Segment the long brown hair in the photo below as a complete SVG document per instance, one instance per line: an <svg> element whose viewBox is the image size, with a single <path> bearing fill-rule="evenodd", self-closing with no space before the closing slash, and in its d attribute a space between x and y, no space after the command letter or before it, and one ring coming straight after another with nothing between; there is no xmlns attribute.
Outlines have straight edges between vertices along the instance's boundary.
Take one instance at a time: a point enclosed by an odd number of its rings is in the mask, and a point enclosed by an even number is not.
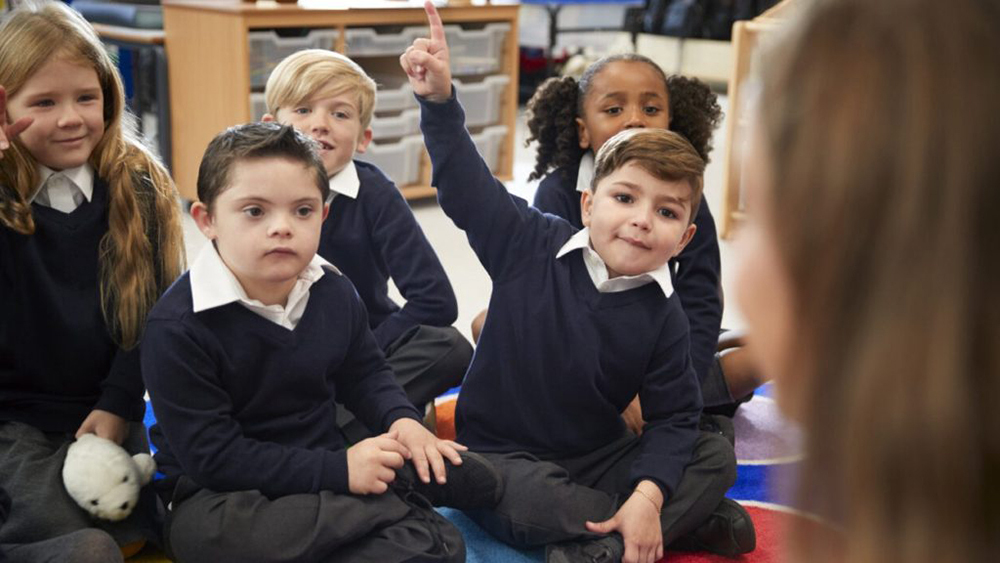
<svg viewBox="0 0 1000 563"><path fill-rule="evenodd" d="M781 259L791 281L797 326L793 364L800 374L784 400L804 426L808 449L799 484L801 500L833 519L843 533L827 535L805 524L791 530L792 561L845 561L860 563L1000 560L1000 420L992 411L1000 394L1000 203L1000 157L995 146L1000 135L1000 10L997 3L972 0L821 0L798 21L793 34L766 58L760 114L771 173L769 207Z"/></svg>
<svg viewBox="0 0 1000 563"><path fill-rule="evenodd" d="M139 139L133 117L125 111L123 85L115 67L93 29L80 15L60 2L33 2L18 8L0 24L0 83L7 88L8 96L15 95L37 68L53 57L63 57L95 69L103 92L105 133L90 157L90 163L109 186L109 228L100 245L102 309L111 334L123 347L130 348L138 342L147 313L163 290L179 275L184 261L180 218L175 188L167 172ZM0 160L0 225L23 234L33 234L34 223L28 199L37 182L36 161L16 138Z"/></svg>

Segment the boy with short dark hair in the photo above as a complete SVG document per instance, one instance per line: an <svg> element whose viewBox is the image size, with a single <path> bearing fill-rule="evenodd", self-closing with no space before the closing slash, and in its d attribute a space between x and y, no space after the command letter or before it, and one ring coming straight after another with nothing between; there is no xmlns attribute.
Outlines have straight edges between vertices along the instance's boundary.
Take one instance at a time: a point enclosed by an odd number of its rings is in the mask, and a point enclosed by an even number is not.
<svg viewBox="0 0 1000 563"><path fill-rule="evenodd" d="M433 403L434 398L460 383L472 356L472 346L452 325L457 317L457 301L443 267L397 187L374 165L354 158L365 153L372 138L371 123L375 100L376 83L355 63L340 53L316 49L299 51L285 58L272 72L266 86L267 115L263 119L291 125L317 142L331 190L330 215L323 225L319 254L337 266L355 285L369 313L370 326L397 379L414 405L420 408ZM337 419L347 439L354 443L372 433L342 408ZM388 283L390 277L406 302L401 308L389 297Z"/></svg>
<svg viewBox="0 0 1000 563"><path fill-rule="evenodd" d="M734 447L720 434L699 433L698 423L702 405L698 381L690 361L688 323L671 283L667 261L680 252L696 230L691 220L700 200L704 163L685 139L666 130L628 130L606 142L598 157L596 181L582 199L583 231L557 217L542 214L506 190L477 155L452 86L444 30L435 8L426 2L432 37L417 40L399 59L422 106L421 123L442 208L465 233L493 282L490 311L457 404L458 437L492 461L509 485L496 509L470 511L472 518L501 540L522 547L546 545L548 561L654 561L662 557L664 545L683 537L686 544L733 556L754 549L753 525L745 511L723 498L735 479ZM627 430L619 414L638 393L647 419L640 439Z"/></svg>
<svg viewBox="0 0 1000 563"><path fill-rule="evenodd" d="M166 537L169 551L177 561L464 560L464 546L457 530L430 508L430 503L491 505L501 492L495 469L457 443L438 440L421 425L419 413L399 388L369 328L365 309L349 280L316 254L329 186L324 168L311 141L290 127L261 122L232 128L212 140L199 169L198 201L190 212L210 242L191 267L167 292L150 313L141 351L143 373L158 421L151 433L162 478L156 489L172 506ZM347 449L336 425L336 400L381 434ZM450 462L446 480L444 459Z"/></svg>

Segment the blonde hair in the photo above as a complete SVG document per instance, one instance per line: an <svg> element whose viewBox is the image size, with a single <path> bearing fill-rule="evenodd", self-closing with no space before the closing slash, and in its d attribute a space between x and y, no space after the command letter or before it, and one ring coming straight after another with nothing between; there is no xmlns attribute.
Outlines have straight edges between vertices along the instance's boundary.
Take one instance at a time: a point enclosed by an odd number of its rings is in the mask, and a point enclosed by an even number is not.
<svg viewBox="0 0 1000 563"><path fill-rule="evenodd" d="M138 342L148 312L158 297L180 273L184 261L181 226L175 188L167 172L139 139L133 117L125 112L123 87L116 69L93 29L79 14L61 2L32 2L15 9L0 25L0 83L7 88L8 97L13 97L38 68L57 56L94 68L103 92L105 132L89 158L99 177L107 181L109 189L108 230L100 244L102 310L111 334L122 347L131 348ZM0 162L0 225L29 236L35 231L29 196L38 182L36 161L19 140L15 138Z"/></svg>
<svg viewBox="0 0 1000 563"><path fill-rule="evenodd" d="M793 289L792 306L797 322L791 362L799 372L783 399L804 426L808 452L798 483L801 501L832 520L840 530L831 534L806 523L796 523L790 534L791 561L871 563L1000 560L1000 421L991 413L1000 394L1000 260L1000 208L997 101L1000 96L1000 7L975 0L843 0L817 3L765 65L760 113L772 182L766 199L778 252Z"/></svg>
<svg viewBox="0 0 1000 563"><path fill-rule="evenodd" d="M591 191L596 190L598 182L630 162L634 162L644 170L657 179L665 181L686 181L691 188L689 225L693 222L699 208L702 196L705 162L687 139L675 132L662 129L627 129L620 132L607 141L598 152L595 162L595 173L590 186Z"/></svg>
<svg viewBox="0 0 1000 563"><path fill-rule="evenodd" d="M357 63L337 52L319 49L310 49L296 52L282 60L274 69L268 79L265 90L266 103L270 114L276 116L280 108L294 106L316 95L335 96L348 92L356 94L360 121L363 130L369 127L373 115L376 89L376 84Z"/></svg>

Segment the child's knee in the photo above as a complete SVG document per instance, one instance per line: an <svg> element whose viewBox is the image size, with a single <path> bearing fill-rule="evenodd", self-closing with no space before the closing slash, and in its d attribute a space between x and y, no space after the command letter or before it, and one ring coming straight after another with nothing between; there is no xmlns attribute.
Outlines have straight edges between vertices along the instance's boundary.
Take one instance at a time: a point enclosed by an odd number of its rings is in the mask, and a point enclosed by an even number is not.
<svg viewBox="0 0 1000 563"><path fill-rule="evenodd" d="M723 435L717 433L701 432L696 443L690 466L696 467L700 470L710 472L727 483L727 488L732 486L736 482L737 462L734 447Z"/></svg>
<svg viewBox="0 0 1000 563"><path fill-rule="evenodd" d="M72 561L80 563L105 563L124 560L121 549L112 536L105 531L93 528L79 530L65 537L67 544L71 549Z"/></svg>

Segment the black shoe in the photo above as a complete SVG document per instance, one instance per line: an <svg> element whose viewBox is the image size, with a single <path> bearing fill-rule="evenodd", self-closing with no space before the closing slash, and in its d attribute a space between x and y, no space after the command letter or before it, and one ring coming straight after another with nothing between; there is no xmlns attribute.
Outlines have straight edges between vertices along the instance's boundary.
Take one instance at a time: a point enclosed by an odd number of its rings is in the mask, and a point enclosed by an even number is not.
<svg viewBox="0 0 1000 563"><path fill-rule="evenodd" d="M725 498L707 519L696 529L672 542L667 548L682 551L705 551L728 557L733 557L753 551L757 545L753 521L744 508L733 500Z"/></svg>
<svg viewBox="0 0 1000 563"><path fill-rule="evenodd" d="M494 508L503 496L504 487L501 475L491 463L480 455L468 451L459 453L462 459L462 465L453 465L445 458L447 482L443 485L438 484L432 475L430 483L423 483L417 475L412 463L408 461L397 473L396 486L409 487L429 500L433 506L445 506L461 510L484 509Z"/></svg>
<svg viewBox="0 0 1000 563"><path fill-rule="evenodd" d="M546 549L546 563L619 563L624 555L624 545L621 536L617 534L613 534L598 539L579 541L574 541L548 545Z"/></svg>

